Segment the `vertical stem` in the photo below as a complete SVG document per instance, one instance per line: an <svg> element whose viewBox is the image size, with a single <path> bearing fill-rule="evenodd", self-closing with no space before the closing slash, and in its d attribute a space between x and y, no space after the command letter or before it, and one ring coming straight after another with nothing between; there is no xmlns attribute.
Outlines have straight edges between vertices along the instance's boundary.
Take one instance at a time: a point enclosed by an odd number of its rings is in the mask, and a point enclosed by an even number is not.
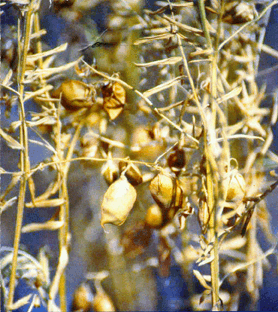
<svg viewBox="0 0 278 312"><path fill-rule="evenodd" d="M28 150L28 135L26 122L25 115L25 111L23 97L24 99L24 77L26 65L26 60L27 56L30 37L31 29L31 23L33 11L33 6L34 0L30 4L27 12L24 23L24 28L22 34L24 39L23 50L19 52L20 57L19 62L18 82L19 98L19 114L21 123L20 126L20 143L23 148L20 153L20 167L22 174L20 185L18 201L15 233L13 249L14 247L11 272L7 305L7 311L11 311L10 307L12 306L13 302L17 264L18 253L21 235L21 229L22 225L24 208L26 188L26 183L30 172L30 168Z"/></svg>

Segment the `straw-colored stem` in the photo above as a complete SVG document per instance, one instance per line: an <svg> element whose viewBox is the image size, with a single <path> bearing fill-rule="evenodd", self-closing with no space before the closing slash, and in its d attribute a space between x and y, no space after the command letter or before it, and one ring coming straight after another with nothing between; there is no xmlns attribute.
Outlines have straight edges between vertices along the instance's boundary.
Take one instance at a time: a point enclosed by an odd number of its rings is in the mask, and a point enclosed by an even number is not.
<svg viewBox="0 0 278 312"><path fill-rule="evenodd" d="M20 143L23 148L20 153L20 167L22 174L20 182L19 195L18 200L17 213L15 233L14 242L13 249L14 247L10 280L9 288L9 292L7 304L7 311L11 311L10 307L12 306L14 294L17 264L18 253L21 235L21 229L22 225L26 190L26 184L30 170L29 158L28 149L28 135L26 122L25 115L25 111L23 97L24 99L24 77L26 65L26 62L29 44L31 29L31 23L33 11L33 6L34 0L30 3L24 22L24 28L22 34L24 41L23 48L20 52L18 80L19 106L19 114L21 123L20 128Z"/></svg>

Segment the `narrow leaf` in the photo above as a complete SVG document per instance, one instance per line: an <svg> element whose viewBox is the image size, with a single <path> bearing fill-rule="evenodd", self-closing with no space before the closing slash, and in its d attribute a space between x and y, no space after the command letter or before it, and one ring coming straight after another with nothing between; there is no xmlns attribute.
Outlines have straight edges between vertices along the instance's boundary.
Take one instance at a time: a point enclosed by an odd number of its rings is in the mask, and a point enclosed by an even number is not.
<svg viewBox="0 0 278 312"><path fill-rule="evenodd" d="M64 199L60 198L56 198L58 199L53 199L39 200L41 201L36 200L34 201L34 205L32 202L26 203L26 207L29 208L34 208L51 207L56 207L61 205L65 203Z"/></svg>
<svg viewBox="0 0 278 312"><path fill-rule="evenodd" d="M193 273L198 280L202 286L208 290L211 290L211 288L207 283L205 279L201 273L197 270L193 270Z"/></svg>
<svg viewBox="0 0 278 312"><path fill-rule="evenodd" d="M181 77L177 77L173 79L159 85L155 87L144 92L143 95L146 97L148 97L154 94L164 90L171 87L175 85L180 81Z"/></svg>
<svg viewBox="0 0 278 312"><path fill-rule="evenodd" d="M37 231L47 230L51 230L51 231L60 229L63 226L64 222L62 221L48 221L44 223L33 223L26 225L22 228L22 233L27 233Z"/></svg>
<svg viewBox="0 0 278 312"><path fill-rule="evenodd" d="M145 63L134 63L136 66L141 67L148 67L162 65L170 65L175 64L181 61L182 59L182 57L169 57L171 58L163 59L156 61Z"/></svg>

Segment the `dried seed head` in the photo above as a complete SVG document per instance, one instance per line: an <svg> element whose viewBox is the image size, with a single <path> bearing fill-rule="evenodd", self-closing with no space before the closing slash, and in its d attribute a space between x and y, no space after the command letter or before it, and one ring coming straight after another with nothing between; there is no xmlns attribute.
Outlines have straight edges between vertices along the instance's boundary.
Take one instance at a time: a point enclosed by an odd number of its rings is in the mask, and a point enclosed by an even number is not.
<svg viewBox="0 0 278 312"><path fill-rule="evenodd" d="M101 173L103 176L107 184L109 185L116 181L117 180L119 176L119 172L118 167L112 160L108 160L102 167Z"/></svg>
<svg viewBox="0 0 278 312"><path fill-rule="evenodd" d="M202 193L199 200L198 215L198 220L202 230L203 235L204 234L206 234L208 226L209 218L210 220L210 215L208 206L206 196L203 194Z"/></svg>
<svg viewBox="0 0 278 312"><path fill-rule="evenodd" d="M119 116L119 115L122 111L126 102L126 93L123 87L117 82L112 82L114 83L110 83L102 88L103 98L103 107L108 114L111 120L113 120Z"/></svg>
<svg viewBox="0 0 278 312"><path fill-rule="evenodd" d="M226 184L227 193L226 194L226 201L239 201L243 199L245 195L246 188L246 184L244 179L243 176L235 169L230 172L230 173L227 179L224 180L224 185Z"/></svg>
<svg viewBox="0 0 278 312"><path fill-rule="evenodd" d="M145 218L145 221L147 225L151 227L158 228L163 224L163 214L160 207L155 204L148 208Z"/></svg>
<svg viewBox="0 0 278 312"><path fill-rule="evenodd" d="M110 312L116 311L116 309L111 299L103 289L99 289L98 291L97 289L97 293L95 296L92 304L93 310L97 312L101 311Z"/></svg>
<svg viewBox="0 0 278 312"><path fill-rule="evenodd" d="M240 24L245 23L251 21L255 18L255 10L253 5L252 4L241 1L234 1L230 2L228 1L224 9L225 10L222 18L223 22L225 22L231 24Z"/></svg>
<svg viewBox="0 0 278 312"><path fill-rule="evenodd" d="M82 108L91 107L95 102L95 97L96 93L95 88L84 83L80 81L74 80L68 80L63 82L59 88L53 92L52 96L59 99L61 94L61 104L68 110L74 111Z"/></svg>
<svg viewBox="0 0 278 312"><path fill-rule="evenodd" d="M90 311L93 298L93 294L88 284L84 283L82 283L75 291L73 296L72 309L73 312L76 311L81 311L85 312Z"/></svg>
<svg viewBox="0 0 278 312"><path fill-rule="evenodd" d="M129 182L134 186L141 184L143 180L142 175L139 169L135 164L131 163L129 164L123 161L121 161L120 160L119 165L120 172L123 172L125 169L125 175Z"/></svg>
<svg viewBox="0 0 278 312"><path fill-rule="evenodd" d="M172 220L172 219L179 208L183 207L184 203L184 199L183 192L179 184L178 180L170 177L163 174L158 174L150 183L149 188L152 196L158 205L162 209L163 215L165 211L167 220Z"/></svg>
<svg viewBox="0 0 278 312"><path fill-rule="evenodd" d="M110 223L121 226L125 221L135 202L137 194L135 189L127 180L126 176L121 176L118 180L111 184L104 196L103 201L101 207L101 224L102 228L106 223Z"/></svg>

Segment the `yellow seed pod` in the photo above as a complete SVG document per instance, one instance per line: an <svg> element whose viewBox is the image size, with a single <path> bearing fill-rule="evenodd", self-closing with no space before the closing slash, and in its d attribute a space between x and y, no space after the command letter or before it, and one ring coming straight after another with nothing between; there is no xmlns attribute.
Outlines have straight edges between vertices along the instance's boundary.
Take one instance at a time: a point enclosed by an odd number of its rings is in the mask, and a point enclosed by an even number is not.
<svg viewBox="0 0 278 312"><path fill-rule="evenodd" d="M170 214L171 208L175 207L177 211L177 209L182 207L184 201L183 192L180 186L178 180L163 174L158 174L150 183L149 188L152 196L158 205L164 210L169 210ZM172 217L172 211L170 216L168 217Z"/></svg>
<svg viewBox="0 0 278 312"><path fill-rule="evenodd" d="M61 98L61 104L68 110L74 111L82 108L91 107L95 102L95 97L96 93L95 88L77 80L67 80L62 83L60 87L52 93L52 96L56 98Z"/></svg>
<svg viewBox="0 0 278 312"><path fill-rule="evenodd" d="M107 312L111 312L116 311L116 309L111 299L106 293L103 289L99 290L98 289L97 293L94 298L92 305L94 311L98 312L102 311Z"/></svg>
<svg viewBox="0 0 278 312"><path fill-rule="evenodd" d="M235 169L230 173L228 178L224 180L224 184L225 186L225 182L227 186L226 201L239 201L243 199L245 195L246 188L246 184L244 179L242 175Z"/></svg>
<svg viewBox="0 0 278 312"><path fill-rule="evenodd" d="M127 180L126 176L121 176L118 180L111 184L105 194L103 200L101 207L101 224L102 228L106 223L111 223L119 226L124 223L136 200L137 194L135 189Z"/></svg>
<svg viewBox="0 0 278 312"><path fill-rule="evenodd" d="M148 208L145 218L145 221L148 226L156 228L161 226L163 222L163 214L160 207L158 205L154 204Z"/></svg>
<svg viewBox="0 0 278 312"><path fill-rule="evenodd" d="M88 284L84 283L82 283L74 292L72 306L72 311L81 311L86 312L90 311L92 303L93 298L93 294Z"/></svg>

